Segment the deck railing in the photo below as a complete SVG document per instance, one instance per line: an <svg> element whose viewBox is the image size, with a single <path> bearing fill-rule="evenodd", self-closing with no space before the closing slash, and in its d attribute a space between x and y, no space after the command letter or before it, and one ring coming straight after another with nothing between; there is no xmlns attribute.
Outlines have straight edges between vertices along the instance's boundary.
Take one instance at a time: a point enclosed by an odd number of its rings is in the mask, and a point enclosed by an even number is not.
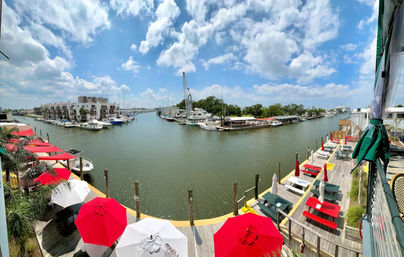
<svg viewBox="0 0 404 257"><path fill-rule="evenodd" d="M362 222L363 226L363 255L375 257L394 256L400 257L404 256L404 225L398 210L397 204L390 189L381 161L377 159L377 162L370 165L368 180L367 210Z"/></svg>
<svg viewBox="0 0 404 257"><path fill-rule="evenodd" d="M359 249L354 249L354 248L337 243L326 238L320 233L316 231L304 224L295 219L284 212L278 209L276 209L278 217L277 218L277 226L279 231L285 233L289 240L289 243L293 239L309 248L319 256L327 255L334 256L338 256L339 254L340 248L347 250L352 253L354 253L357 257L362 251ZM321 249L321 242L322 240L327 242L334 246L334 253L329 253ZM292 222L302 228L302 237L296 236L298 235L293 235L292 230ZM305 241L305 236L309 233L313 234L317 237L316 243ZM288 225L287 229L283 229L280 227L281 219L280 215L288 219Z"/></svg>

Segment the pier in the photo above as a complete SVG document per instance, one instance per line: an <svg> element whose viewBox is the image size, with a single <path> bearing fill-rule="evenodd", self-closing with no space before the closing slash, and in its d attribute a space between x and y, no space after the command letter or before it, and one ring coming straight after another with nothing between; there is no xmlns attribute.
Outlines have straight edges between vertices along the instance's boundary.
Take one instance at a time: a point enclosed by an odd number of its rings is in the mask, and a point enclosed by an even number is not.
<svg viewBox="0 0 404 257"><path fill-rule="evenodd" d="M315 157L313 164L319 166L329 163L334 167L328 172L329 182L340 186L339 201L341 208L337 222L338 228L331 233L317 224L307 221L302 212L306 209L305 202L312 193L310 192L315 180L322 180L322 171L315 177L306 176L301 173L299 177L312 183L301 196L287 190L285 183L289 177L294 176L294 170L285 176L278 187L278 195L293 203L292 209L287 213L282 213L288 216L277 224L285 242L284 252L291 248L297 249L303 239L305 247L305 256L353 256L357 256L362 252L361 243L345 239L345 215L349 204L348 195L351 183L350 171L354 165L354 160L336 160L335 152L326 160ZM62 209L58 207L53 207L44 219L36 223L35 231L43 256L80 256L84 244L74 223L74 215L61 218L56 213ZM188 257L209 256L214 256L214 249L213 236L228 218L233 216L232 212L222 216L210 219L200 220L195 220L192 227L189 221L171 221L188 239ZM265 193L270 192L271 187L258 195L258 201L254 198L246 202L258 215L264 215L257 203ZM98 196L105 198L105 194L90 185L91 191L84 202L88 202ZM136 216L136 211L126 206L128 224L133 223L139 220ZM116 256L114 250L108 249L103 256ZM81 179L77 176L72 174L70 179ZM141 213L140 220L149 216ZM238 209L238 214L243 214L243 209ZM301 169L308 159L299 165Z"/></svg>

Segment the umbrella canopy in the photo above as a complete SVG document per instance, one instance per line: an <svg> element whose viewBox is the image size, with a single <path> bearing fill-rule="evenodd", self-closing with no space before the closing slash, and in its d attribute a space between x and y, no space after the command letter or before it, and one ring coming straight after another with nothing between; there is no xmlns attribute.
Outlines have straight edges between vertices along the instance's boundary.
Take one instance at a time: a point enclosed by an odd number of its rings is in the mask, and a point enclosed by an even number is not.
<svg viewBox="0 0 404 257"><path fill-rule="evenodd" d="M65 151L55 146L51 145L48 146L24 146L24 150L25 149L28 151L35 153L47 153L57 152L61 152Z"/></svg>
<svg viewBox="0 0 404 257"><path fill-rule="evenodd" d="M330 138L331 142L333 140L333 136L331 131L330 133Z"/></svg>
<svg viewBox="0 0 404 257"><path fill-rule="evenodd" d="M19 136L26 136L24 137L34 136L35 134L32 129L27 129L29 130L23 130L16 132L11 132L12 135Z"/></svg>
<svg viewBox="0 0 404 257"><path fill-rule="evenodd" d="M29 141L30 146L31 145L42 146L50 146L50 143L46 142L41 141L43 140L37 139L33 139Z"/></svg>
<svg viewBox="0 0 404 257"><path fill-rule="evenodd" d="M87 182L78 180L72 180L65 183L59 184L56 188L52 190L51 201L53 203L59 205L64 208L79 203L83 202L86 197L89 193L90 189Z"/></svg>
<svg viewBox="0 0 404 257"><path fill-rule="evenodd" d="M300 161L296 160L295 167L295 176L298 177L299 177L300 173L299 162Z"/></svg>
<svg viewBox="0 0 404 257"><path fill-rule="evenodd" d="M324 201L324 188L325 186L323 181L321 181L319 187L320 195L318 199L322 204Z"/></svg>
<svg viewBox="0 0 404 257"><path fill-rule="evenodd" d="M43 172L39 177L34 179L33 181L35 182L39 182L43 185L52 184L57 184L64 180L68 180L71 174L71 172L65 168L54 168L56 175L56 176L48 172Z"/></svg>
<svg viewBox="0 0 404 257"><path fill-rule="evenodd" d="M116 253L118 257L147 256L160 257L171 256L186 257L188 256L187 241L187 237L172 225L170 221L150 218L147 218L127 226L116 248Z"/></svg>
<svg viewBox="0 0 404 257"><path fill-rule="evenodd" d="M324 144L323 139L322 137L321 144L321 150L324 151Z"/></svg>
<svg viewBox="0 0 404 257"><path fill-rule="evenodd" d="M78 157L72 155L67 152L65 152L60 154L49 156L38 156L37 158L40 160L68 160L73 159Z"/></svg>
<svg viewBox="0 0 404 257"><path fill-rule="evenodd" d="M82 206L75 222L76 225L84 242L90 244L95 244L110 247L122 234L127 224L127 220L126 209L114 199L110 198L103 198L97 197Z"/></svg>
<svg viewBox="0 0 404 257"><path fill-rule="evenodd" d="M328 143L329 139L329 138L327 134L326 141L326 145Z"/></svg>
<svg viewBox="0 0 404 257"><path fill-rule="evenodd" d="M274 256L279 256L279 252L282 250L283 238L273 223L271 219L263 216L256 215L251 213L248 213L240 216L229 218L221 228L214 235L215 257L239 257Z"/></svg>
<svg viewBox="0 0 404 257"><path fill-rule="evenodd" d="M323 173L324 172L323 180L324 182L328 182L327 169L327 165L325 162L324 166L323 171L324 169Z"/></svg>
<svg viewBox="0 0 404 257"><path fill-rule="evenodd" d="M278 191L278 187L277 182L278 180L277 175L275 172L272 179L272 183L271 192L272 194L276 195Z"/></svg>

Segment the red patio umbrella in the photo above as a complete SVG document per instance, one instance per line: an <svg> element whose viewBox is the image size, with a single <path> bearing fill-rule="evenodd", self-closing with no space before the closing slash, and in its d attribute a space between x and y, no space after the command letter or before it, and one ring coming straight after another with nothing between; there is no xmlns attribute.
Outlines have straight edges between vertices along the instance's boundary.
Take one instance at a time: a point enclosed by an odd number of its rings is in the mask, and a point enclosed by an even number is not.
<svg viewBox="0 0 404 257"><path fill-rule="evenodd" d="M279 256L279 252L282 250L283 238L273 223L271 219L263 216L256 215L251 213L248 213L243 215L229 218L219 230L214 235L214 239L215 257L246 257L269 256Z"/></svg>
<svg viewBox="0 0 404 257"><path fill-rule="evenodd" d="M333 139L332 132L330 132L330 139L332 142Z"/></svg>
<svg viewBox="0 0 404 257"><path fill-rule="evenodd" d="M35 182L39 182L43 185L52 184L57 184L60 182L69 178L71 174L71 172L65 168L54 168L56 175L56 176L48 172L46 172L42 173L39 177L33 180Z"/></svg>
<svg viewBox="0 0 404 257"><path fill-rule="evenodd" d="M21 130L17 132L11 132L12 135L19 136L26 136L24 137L34 136L35 134L32 129L27 129L29 130Z"/></svg>
<svg viewBox="0 0 404 257"><path fill-rule="evenodd" d="M324 144L323 139L322 137L321 144L321 150L324 151Z"/></svg>
<svg viewBox="0 0 404 257"><path fill-rule="evenodd" d="M344 139L344 143L346 146L347 142L347 137L345 135Z"/></svg>
<svg viewBox="0 0 404 257"><path fill-rule="evenodd" d="M298 177L299 177L300 173L299 162L300 161L296 160L295 167L295 176Z"/></svg>
<svg viewBox="0 0 404 257"><path fill-rule="evenodd" d="M324 173L323 176L324 174L323 180L324 182L328 182L327 169L327 165L325 162L324 166L323 170L324 168Z"/></svg>
<svg viewBox="0 0 404 257"><path fill-rule="evenodd" d="M114 199L110 198L102 198L98 197L82 205L82 206L75 222L82 238L85 243L101 245L109 247L122 235L127 224L127 220L126 209Z"/></svg>

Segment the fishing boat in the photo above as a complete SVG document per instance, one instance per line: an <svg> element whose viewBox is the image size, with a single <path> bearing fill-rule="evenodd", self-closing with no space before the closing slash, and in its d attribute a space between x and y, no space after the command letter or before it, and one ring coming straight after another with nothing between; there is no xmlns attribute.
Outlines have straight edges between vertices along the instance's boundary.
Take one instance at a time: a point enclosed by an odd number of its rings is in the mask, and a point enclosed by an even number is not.
<svg viewBox="0 0 404 257"><path fill-rule="evenodd" d="M123 120L117 117L111 117L109 120L109 122L113 125L121 125L125 122Z"/></svg>
<svg viewBox="0 0 404 257"><path fill-rule="evenodd" d="M64 123L64 127L66 128L77 127L75 126L77 125L72 122L68 121Z"/></svg>
<svg viewBox="0 0 404 257"><path fill-rule="evenodd" d="M282 122L277 120L274 120L270 122L270 126L275 127L281 126L282 124Z"/></svg>
<svg viewBox="0 0 404 257"><path fill-rule="evenodd" d="M174 118L170 116L166 116L166 118L165 119L169 122L173 122L176 120Z"/></svg>

